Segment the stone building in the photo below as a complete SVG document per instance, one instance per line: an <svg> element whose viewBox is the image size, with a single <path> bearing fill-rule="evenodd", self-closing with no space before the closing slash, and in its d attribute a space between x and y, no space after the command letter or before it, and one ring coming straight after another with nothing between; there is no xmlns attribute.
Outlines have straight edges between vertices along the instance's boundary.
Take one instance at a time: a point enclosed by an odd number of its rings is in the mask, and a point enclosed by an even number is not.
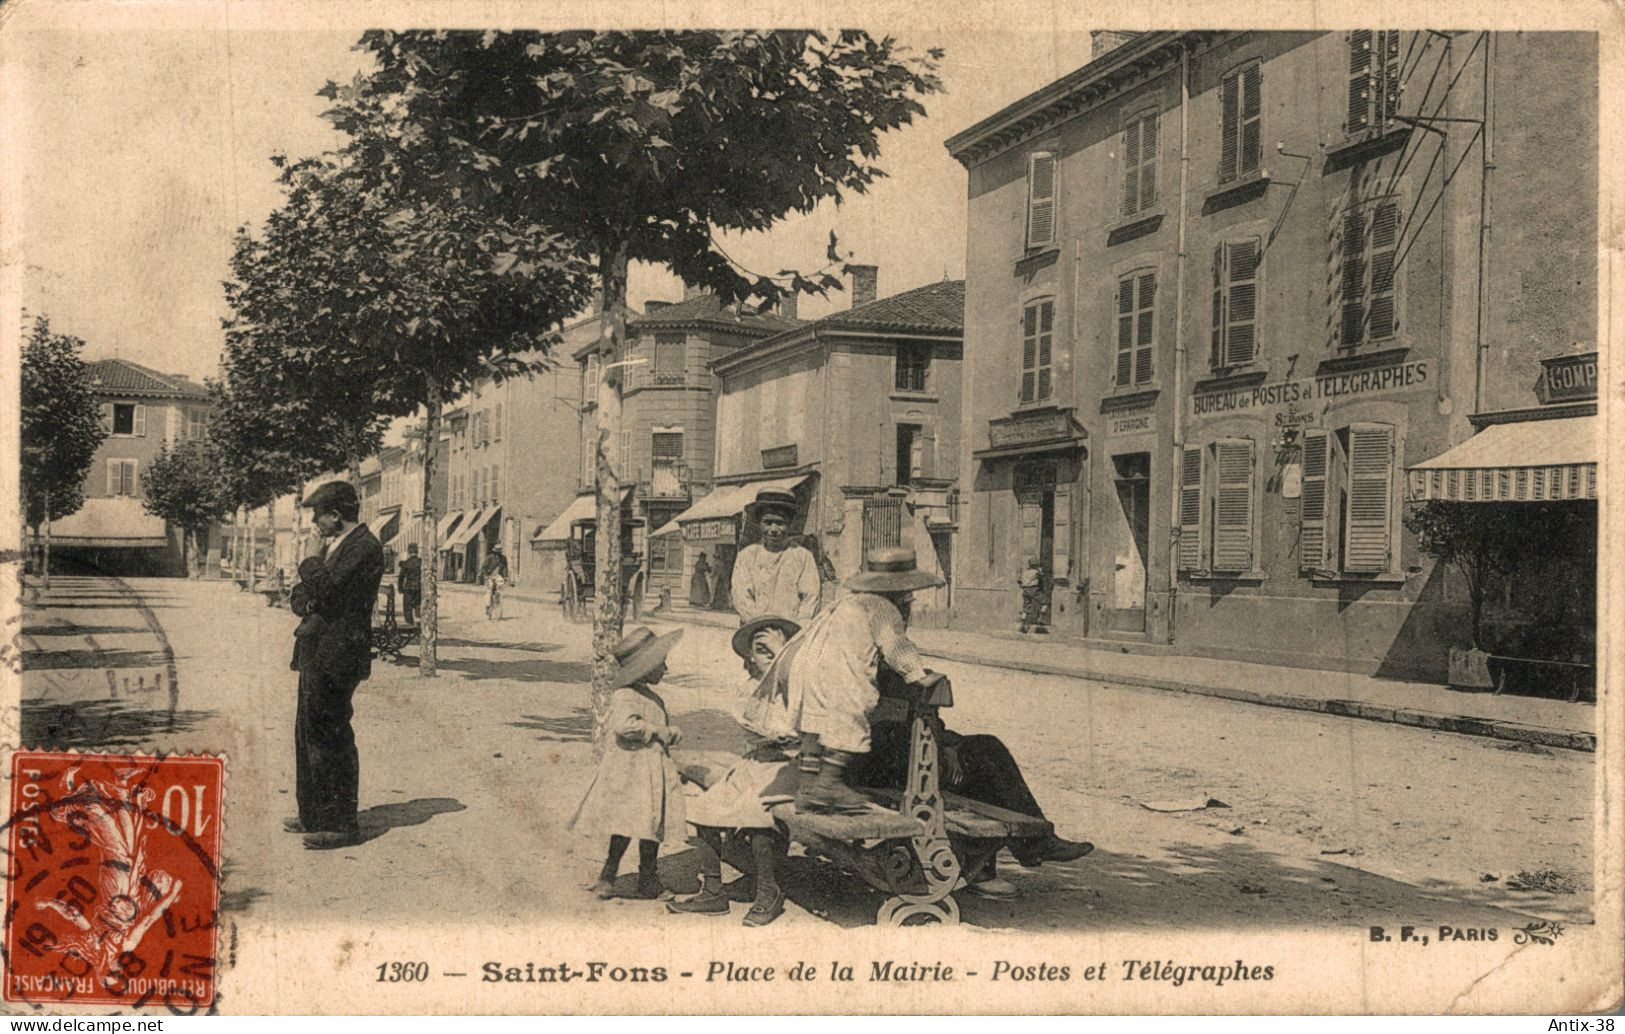
<svg viewBox="0 0 1625 1034"><path fill-rule="evenodd" d="M1446 646L1458 638L1463 600L1403 527L1407 471L1468 438L1490 411L1524 405L1535 361L1591 351L1596 335L1597 40L1592 34L1415 32L1375 29L1344 32L1152 32L1129 35L1085 66L950 138L947 149L968 169L967 358L962 461L966 489L955 561L955 619L970 628L1016 624L1023 556L1041 560L1056 632L1104 644L1431 678L1443 674Z"/></svg>

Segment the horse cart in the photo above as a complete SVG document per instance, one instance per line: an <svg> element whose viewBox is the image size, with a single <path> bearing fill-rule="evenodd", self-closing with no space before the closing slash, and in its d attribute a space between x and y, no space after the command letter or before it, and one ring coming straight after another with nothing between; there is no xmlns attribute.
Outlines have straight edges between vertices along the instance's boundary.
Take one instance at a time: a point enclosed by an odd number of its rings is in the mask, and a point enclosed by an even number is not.
<svg viewBox="0 0 1625 1034"><path fill-rule="evenodd" d="M590 621L596 589L596 520L591 517L572 522L566 548L566 570L561 590L561 605L566 618L573 622ZM643 555L637 549L637 529L645 525L641 518L623 516L621 523L621 572L622 596L628 616L635 620L640 618L646 578L642 563Z"/></svg>

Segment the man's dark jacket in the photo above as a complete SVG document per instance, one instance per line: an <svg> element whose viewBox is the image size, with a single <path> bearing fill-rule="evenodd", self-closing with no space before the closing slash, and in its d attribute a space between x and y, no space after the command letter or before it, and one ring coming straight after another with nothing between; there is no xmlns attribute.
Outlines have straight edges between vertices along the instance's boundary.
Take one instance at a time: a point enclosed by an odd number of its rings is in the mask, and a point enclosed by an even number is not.
<svg viewBox="0 0 1625 1034"><path fill-rule="evenodd" d="M397 583L400 590L404 593L415 593L421 590L421 559L415 555L407 557L400 562L397 574Z"/></svg>
<svg viewBox="0 0 1625 1034"><path fill-rule="evenodd" d="M347 535L323 557L309 557L299 565L300 583L294 588L290 607L303 619L295 633L294 655L290 666L294 670L318 670L332 678L361 681L371 675L371 617L385 565L381 544L364 524Z"/></svg>

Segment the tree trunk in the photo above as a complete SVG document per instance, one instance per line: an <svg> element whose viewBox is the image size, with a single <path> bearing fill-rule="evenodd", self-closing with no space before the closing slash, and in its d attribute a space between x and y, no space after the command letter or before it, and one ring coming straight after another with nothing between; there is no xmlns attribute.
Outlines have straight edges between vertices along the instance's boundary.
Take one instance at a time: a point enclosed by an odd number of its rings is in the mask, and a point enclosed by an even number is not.
<svg viewBox="0 0 1625 1034"><path fill-rule="evenodd" d="M441 386L434 376L427 378L427 390L422 480L422 504L425 538L420 555L421 595L419 612L420 630L420 675L427 677L437 677L437 596L439 543L438 538L438 520L432 488L442 409Z"/></svg>
<svg viewBox="0 0 1625 1034"><path fill-rule="evenodd" d="M189 581L193 576L192 566L190 562L191 554L189 547L192 530L184 526L180 528L181 534L183 573Z"/></svg>
<svg viewBox="0 0 1625 1034"><path fill-rule="evenodd" d="M44 491L44 508L42 550L42 587L46 590L50 590L50 557L51 535L51 496L49 488Z"/></svg>
<svg viewBox="0 0 1625 1034"><path fill-rule="evenodd" d="M258 543L257 528L252 510L249 509L247 519L248 548L246 554L246 574L249 591L254 591L257 587L257 547Z"/></svg>
<svg viewBox="0 0 1625 1034"><path fill-rule="evenodd" d="M623 369L616 364L621 361L626 319L627 261L624 244L599 249L601 335L598 348L599 368L595 438L596 472L596 531L595 535L596 601L593 623L593 658L592 700L594 711L593 741L595 753L603 753L606 721L616 663L611 651L622 635L623 613L621 574L621 496L618 466L620 437Z"/></svg>

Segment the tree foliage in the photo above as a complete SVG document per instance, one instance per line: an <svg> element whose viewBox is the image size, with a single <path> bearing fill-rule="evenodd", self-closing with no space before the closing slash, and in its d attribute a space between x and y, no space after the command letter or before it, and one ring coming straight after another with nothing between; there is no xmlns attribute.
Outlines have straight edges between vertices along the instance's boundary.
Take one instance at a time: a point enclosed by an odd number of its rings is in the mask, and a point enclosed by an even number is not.
<svg viewBox="0 0 1625 1034"><path fill-rule="evenodd" d="M146 511L169 522L195 538L212 525L221 522L235 509L239 501L230 471L212 440L192 440L181 441L173 447L163 447L157 458L147 465L142 481L143 505Z"/></svg>
<svg viewBox="0 0 1625 1034"><path fill-rule="evenodd" d="M84 342L77 337L51 332L48 317L37 317L22 347L19 426L21 502L26 524L36 527L48 518L58 519L76 512L84 504L83 486L96 452L107 435L82 356Z"/></svg>

